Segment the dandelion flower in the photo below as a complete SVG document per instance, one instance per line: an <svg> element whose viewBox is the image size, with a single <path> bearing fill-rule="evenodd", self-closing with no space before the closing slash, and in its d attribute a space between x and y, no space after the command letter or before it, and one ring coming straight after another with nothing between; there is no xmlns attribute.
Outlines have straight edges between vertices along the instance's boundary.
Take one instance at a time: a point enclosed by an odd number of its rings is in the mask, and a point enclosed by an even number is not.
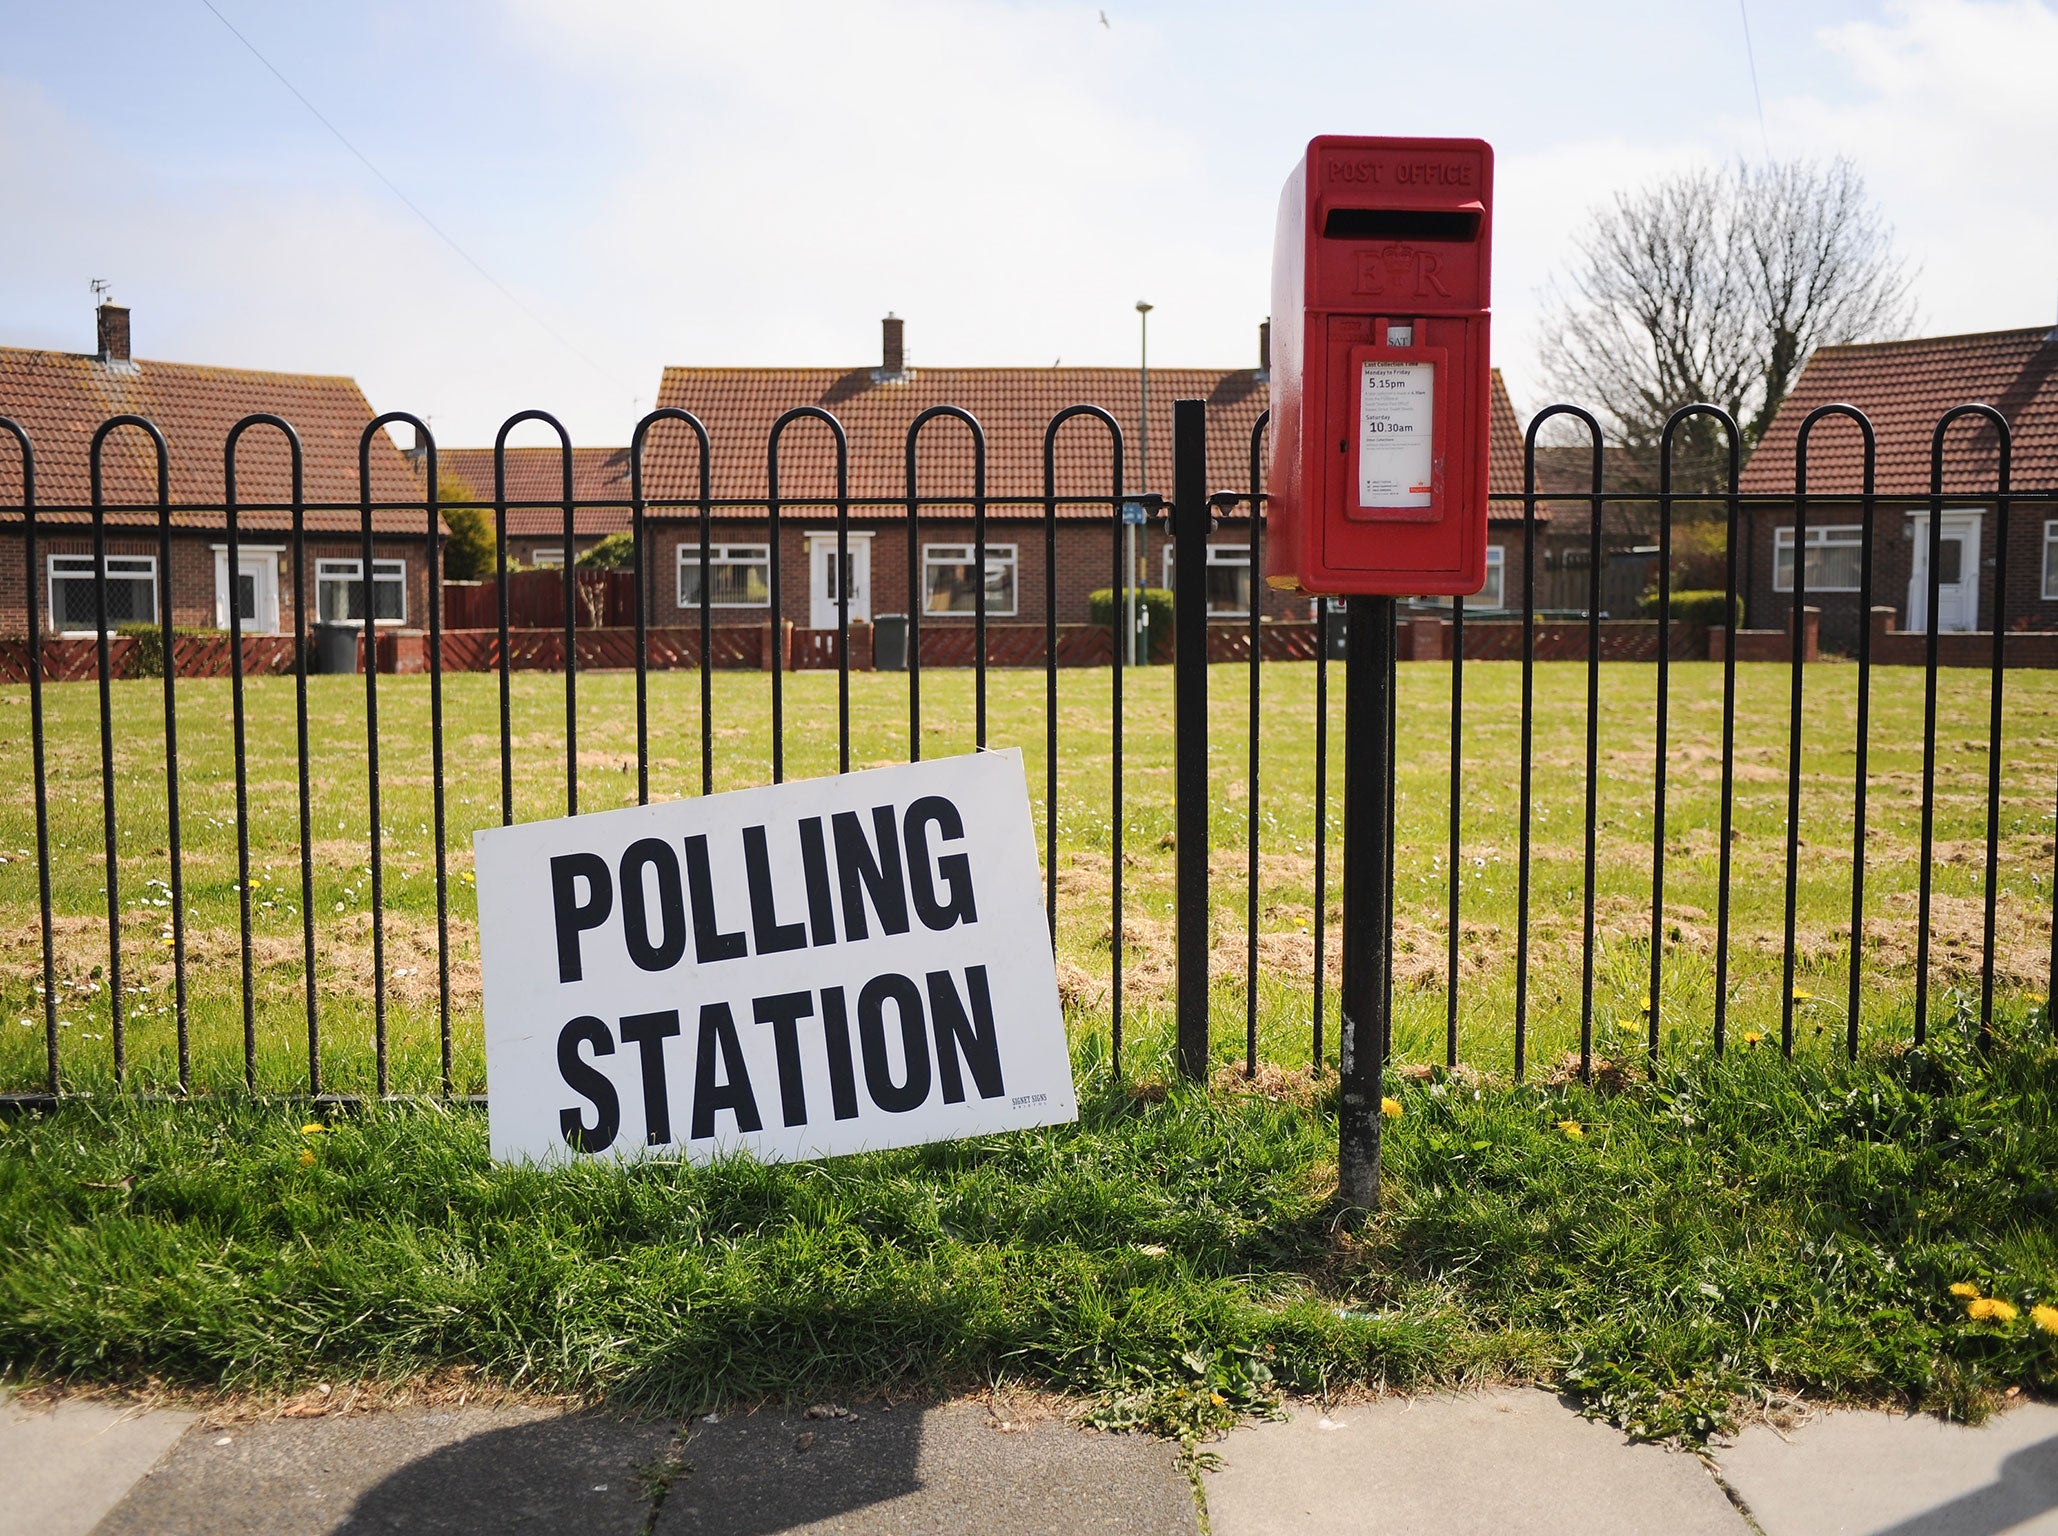
<svg viewBox="0 0 2058 1536"><path fill-rule="evenodd" d="M2051 1334L2058 1334L2058 1307L2046 1303L2032 1307L2030 1315L2034 1325L2042 1331Z"/></svg>
<svg viewBox="0 0 2058 1536"><path fill-rule="evenodd" d="M1805 1002L1814 1000L1814 994L1797 987L1792 990L1792 1000L1796 1002Z"/></svg>
<svg viewBox="0 0 2058 1536"><path fill-rule="evenodd" d="M1652 1008L1652 1002L1650 996L1646 995L1641 999L1641 1010L1647 1014Z"/></svg>
<svg viewBox="0 0 2058 1536"><path fill-rule="evenodd" d="M1948 1289L1950 1294L1961 1299L1971 1300L1980 1296L1980 1289L1976 1284L1964 1281L1951 1283Z"/></svg>
<svg viewBox="0 0 2058 1536"><path fill-rule="evenodd" d="M1583 1139L1585 1132L1583 1127L1577 1120L1565 1120L1558 1123L1558 1127L1566 1138L1570 1140L1578 1140Z"/></svg>
<svg viewBox="0 0 2058 1536"><path fill-rule="evenodd" d="M1762 1041L1763 1037L1759 1031L1747 1031L1742 1034L1742 1039L1746 1046L1754 1047Z"/></svg>
<svg viewBox="0 0 2058 1536"><path fill-rule="evenodd" d="M1226 1400L1221 1393L1210 1393L1210 1400L1213 1405L1218 1407L1225 1406Z"/></svg>
<svg viewBox="0 0 2058 1536"><path fill-rule="evenodd" d="M315 1153L310 1149L303 1149L299 1159L302 1164L311 1164L315 1162Z"/></svg>
<svg viewBox="0 0 2058 1536"><path fill-rule="evenodd" d="M329 1129L328 1125L318 1122L309 1122L300 1128L301 1134L310 1135L326 1133Z"/></svg>
<svg viewBox="0 0 2058 1536"><path fill-rule="evenodd" d="M1972 1300L1968 1305L1968 1314L1973 1320L1990 1321L2003 1324L2014 1322L2018 1315L2018 1310L2013 1304L1998 1298L1983 1297Z"/></svg>
<svg viewBox="0 0 2058 1536"><path fill-rule="evenodd" d="M1381 1113L1385 1118L1392 1119L1399 1118L1403 1112L1402 1106L1397 1099L1390 1097L1383 1097L1381 1103Z"/></svg>

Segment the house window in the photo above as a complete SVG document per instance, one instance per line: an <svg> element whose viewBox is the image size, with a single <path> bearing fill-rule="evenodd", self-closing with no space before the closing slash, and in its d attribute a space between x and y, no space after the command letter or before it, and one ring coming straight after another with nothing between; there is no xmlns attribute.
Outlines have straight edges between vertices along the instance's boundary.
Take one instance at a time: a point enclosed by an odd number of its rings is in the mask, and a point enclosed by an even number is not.
<svg viewBox="0 0 2058 1536"><path fill-rule="evenodd" d="M105 559L105 611L107 627L157 622L157 562L154 556L109 555ZM92 633L98 628L93 557L89 555L53 555L49 557L50 612L52 627L60 631Z"/></svg>
<svg viewBox="0 0 2058 1536"><path fill-rule="evenodd" d="M317 589L317 617L321 622L363 624L365 614L365 598L362 561L353 559L319 559L316 563ZM375 624L401 624L406 618L406 561L398 559L374 559L373 564L373 620Z"/></svg>
<svg viewBox="0 0 2058 1536"><path fill-rule="evenodd" d="M1805 578L1808 592L1855 592L1861 589L1863 534L1862 525L1835 525L1807 528ZM1774 562L1774 591L1787 592L1794 590L1793 545L1795 530L1790 526L1775 529Z"/></svg>
<svg viewBox="0 0 2058 1536"><path fill-rule="evenodd" d="M1466 598L1468 612L1486 609L1498 610L1505 607L1505 587L1504 582L1505 546L1489 545L1485 552L1485 582L1480 591ZM1453 605L1450 597L1431 597L1422 601L1445 608Z"/></svg>
<svg viewBox="0 0 2058 1536"><path fill-rule="evenodd" d="M712 544L709 553L709 606L713 608L760 608L769 606L770 572L770 546L766 544ZM702 600L702 570L698 546L681 544L677 550L679 608L700 608Z"/></svg>
<svg viewBox="0 0 2058 1536"><path fill-rule="evenodd" d="M540 547L533 550L530 563L535 568L562 568L565 562L564 549L560 547Z"/></svg>
<svg viewBox="0 0 2058 1536"><path fill-rule="evenodd" d="M977 546L972 544L935 544L923 546L924 613L937 615L976 614L978 605ZM1011 544L987 546L984 582L987 616L1013 616L1017 611L1017 546Z"/></svg>
<svg viewBox="0 0 2058 1536"><path fill-rule="evenodd" d="M1243 544L1209 544L1207 548L1206 577L1207 613L1214 617L1242 617L1249 615L1251 588L1249 548ZM1174 587L1175 551L1169 542L1163 552L1163 585L1168 591Z"/></svg>
<svg viewBox="0 0 2058 1536"><path fill-rule="evenodd" d="M2047 520L2044 525L2042 598L2046 601L2058 601L2058 520Z"/></svg>

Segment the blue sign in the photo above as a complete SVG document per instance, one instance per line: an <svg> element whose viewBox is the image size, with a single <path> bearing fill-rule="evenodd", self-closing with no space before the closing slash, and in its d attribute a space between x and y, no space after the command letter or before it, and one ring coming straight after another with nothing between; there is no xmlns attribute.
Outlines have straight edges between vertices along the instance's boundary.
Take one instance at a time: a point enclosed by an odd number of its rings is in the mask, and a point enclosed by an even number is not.
<svg viewBox="0 0 2058 1536"><path fill-rule="evenodd" d="M1122 506L1122 521L1125 525L1140 526L1147 522L1147 510L1144 503L1137 501L1125 501Z"/></svg>

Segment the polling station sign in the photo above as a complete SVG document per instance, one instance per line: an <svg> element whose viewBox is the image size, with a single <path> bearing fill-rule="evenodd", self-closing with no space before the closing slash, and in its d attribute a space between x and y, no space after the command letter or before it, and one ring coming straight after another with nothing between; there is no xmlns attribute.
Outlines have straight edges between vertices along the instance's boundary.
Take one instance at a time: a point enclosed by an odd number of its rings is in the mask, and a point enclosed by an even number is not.
<svg viewBox="0 0 2058 1536"><path fill-rule="evenodd" d="M764 1160L808 1158L1071 1121L1077 1115L1021 757L1011 749L475 833L492 1156L500 1160L557 1161L664 1153L701 1161L741 1151Z"/></svg>

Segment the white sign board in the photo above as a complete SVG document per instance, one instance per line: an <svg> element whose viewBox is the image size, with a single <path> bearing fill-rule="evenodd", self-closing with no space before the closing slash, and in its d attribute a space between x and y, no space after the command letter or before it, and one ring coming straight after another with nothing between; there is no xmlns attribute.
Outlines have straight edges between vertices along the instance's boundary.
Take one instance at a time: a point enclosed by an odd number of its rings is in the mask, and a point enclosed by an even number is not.
<svg viewBox="0 0 2058 1536"><path fill-rule="evenodd" d="M1434 363L1367 361L1361 364L1359 470L1359 506L1380 508L1425 507L1432 505Z"/></svg>
<svg viewBox="0 0 2058 1536"><path fill-rule="evenodd" d="M739 1151L766 1160L808 1158L1071 1121L1077 1114L1021 756L1012 749L475 833L492 1156L504 1160L625 1159L654 1151L702 1162Z"/></svg>

